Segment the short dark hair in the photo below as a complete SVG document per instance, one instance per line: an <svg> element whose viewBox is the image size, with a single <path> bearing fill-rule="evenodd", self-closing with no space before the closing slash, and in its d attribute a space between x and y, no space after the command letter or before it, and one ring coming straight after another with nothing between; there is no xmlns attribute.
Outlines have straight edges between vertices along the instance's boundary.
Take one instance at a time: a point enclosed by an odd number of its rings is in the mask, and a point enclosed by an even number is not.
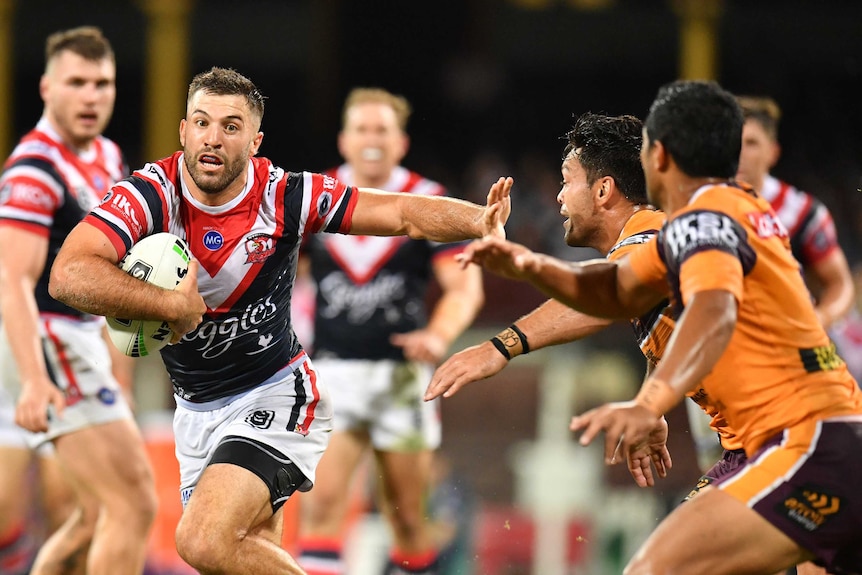
<svg viewBox="0 0 862 575"><path fill-rule="evenodd" d="M245 97L250 109L261 121L264 113L264 102L265 98L252 81L233 69L227 68L214 67L207 71L197 74L190 83L187 98L188 103L199 90L211 95L236 95Z"/></svg>
<svg viewBox="0 0 862 575"><path fill-rule="evenodd" d="M742 128L744 121L741 109L734 96L712 81L684 81L680 80L662 86L651 106L645 125L650 144L660 141L682 171L692 177L706 177L733 178L736 174L741 150Z"/></svg>
<svg viewBox="0 0 862 575"><path fill-rule="evenodd" d="M782 115L780 107L775 100L769 97L761 96L748 96L742 95L736 98L742 109L745 121L752 120L758 122L772 139L777 141L779 124Z"/></svg>
<svg viewBox="0 0 862 575"><path fill-rule="evenodd" d="M630 202L638 204L647 203L645 180L640 158L640 152L642 141L642 122L632 115L612 116L587 112L578 117L573 127L565 136L569 140L564 152L566 158L572 156L576 158L583 167L587 177L587 184L592 185L598 178L609 176L615 180L617 186Z"/></svg>
<svg viewBox="0 0 862 575"><path fill-rule="evenodd" d="M97 61L107 58L115 62L115 56L110 43L99 28L94 26L82 26L70 29L58 31L48 36L45 46L45 62L47 67L54 58L64 51L70 51L88 60Z"/></svg>

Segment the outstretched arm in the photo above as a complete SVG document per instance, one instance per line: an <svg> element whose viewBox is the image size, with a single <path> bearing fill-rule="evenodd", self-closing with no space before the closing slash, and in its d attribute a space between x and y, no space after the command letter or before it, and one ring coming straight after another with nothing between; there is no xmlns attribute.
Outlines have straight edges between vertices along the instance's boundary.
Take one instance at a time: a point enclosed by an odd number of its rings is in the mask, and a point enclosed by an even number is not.
<svg viewBox="0 0 862 575"><path fill-rule="evenodd" d="M430 400L439 396L450 397L467 384L493 376L503 370L510 359L525 352L521 338L510 326L495 337L504 345L509 355L509 359L489 341L465 349L453 355L437 369L425 393L425 400ZM529 350L535 350L576 340L600 331L610 324L609 320L592 317L581 313L557 301L551 299L514 323L528 341Z"/></svg>
<svg viewBox="0 0 862 575"><path fill-rule="evenodd" d="M414 239L427 239L440 242L448 242L479 238L490 234L505 237L504 226L511 210L510 193L513 182L512 178L500 178L490 189L485 207L462 200L453 198L389 192L367 188L358 188L358 200L354 210L350 233L356 235L376 235L383 236L406 235Z"/></svg>
<svg viewBox="0 0 862 575"><path fill-rule="evenodd" d="M495 237L486 237L470 244L461 257L462 264L475 263L501 276L527 281L554 299L591 316L615 319L626 319L639 316L658 304L666 297L665 293L639 281L629 264L629 257L618 261L599 260L577 263L568 262L546 255L536 253L521 245Z"/></svg>

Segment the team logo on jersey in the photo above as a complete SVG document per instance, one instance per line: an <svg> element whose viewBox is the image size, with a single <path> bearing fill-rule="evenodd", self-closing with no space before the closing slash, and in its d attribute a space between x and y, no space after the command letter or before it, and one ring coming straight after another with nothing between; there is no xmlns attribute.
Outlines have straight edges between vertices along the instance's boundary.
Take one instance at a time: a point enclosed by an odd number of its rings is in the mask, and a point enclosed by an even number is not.
<svg viewBox="0 0 862 575"><path fill-rule="evenodd" d="M329 192L323 192L319 197L317 201L317 210L320 217L325 217L331 209L333 202L332 194Z"/></svg>
<svg viewBox="0 0 862 575"><path fill-rule="evenodd" d="M273 254L275 250L273 238L267 234L255 234L246 238L245 245L245 249L247 253L247 259L245 263L261 263L265 262L267 258Z"/></svg>
<svg viewBox="0 0 862 575"><path fill-rule="evenodd" d="M107 405L113 405L116 401L116 394L113 390L103 387L98 391L97 396L99 400L103 403Z"/></svg>
<svg viewBox="0 0 862 575"><path fill-rule="evenodd" d="M754 212L747 214L749 221L755 229L758 237L765 239L775 236L782 238L788 237L788 231L778 218L776 214L770 210L769 212Z"/></svg>
<svg viewBox="0 0 862 575"><path fill-rule="evenodd" d="M224 238L221 233L215 230L209 230L204 234L203 239L203 244L205 248L211 251L215 251L220 249L224 244Z"/></svg>
<svg viewBox="0 0 862 575"><path fill-rule="evenodd" d="M245 421L249 425L258 429L264 430L269 428L274 418L275 414L274 410L256 410L246 416Z"/></svg>
<svg viewBox="0 0 862 575"><path fill-rule="evenodd" d="M814 486L807 485L802 488L798 488L783 501L776 506L775 510L800 526L807 531L815 531L825 523L831 515L837 514L841 507L841 498L830 494Z"/></svg>

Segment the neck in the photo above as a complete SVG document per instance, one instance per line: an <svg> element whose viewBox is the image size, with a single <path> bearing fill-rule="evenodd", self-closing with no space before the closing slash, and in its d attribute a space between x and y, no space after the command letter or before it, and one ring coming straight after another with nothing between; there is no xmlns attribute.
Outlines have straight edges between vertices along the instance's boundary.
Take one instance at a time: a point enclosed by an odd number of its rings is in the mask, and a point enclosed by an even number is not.
<svg viewBox="0 0 862 575"><path fill-rule="evenodd" d="M686 176L682 176L672 183L669 187L670 192L667 197L667 205L663 207L669 215L684 207L688 204L696 191L700 188L707 185L720 185L728 183L728 178L710 177L694 178Z"/></svg>
<svg viewBox="0 0 862 575"><path fill-rule="evenodd" d="M643 209L653 209L647 204L626 204L623 208L610 212L607 217L602 228L605 232L600 240L593 246L606 257L610 250L616 243L625 225L632 216L637 212Z"/></svg>

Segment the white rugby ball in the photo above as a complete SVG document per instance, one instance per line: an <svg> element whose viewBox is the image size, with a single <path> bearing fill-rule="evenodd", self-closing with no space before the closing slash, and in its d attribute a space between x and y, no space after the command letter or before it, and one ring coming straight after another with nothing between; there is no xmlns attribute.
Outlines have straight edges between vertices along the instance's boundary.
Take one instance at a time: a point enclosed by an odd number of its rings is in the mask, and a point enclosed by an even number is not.
<svg viewBox="0 0 862 575"><path fill-rule="evenodd" d="M145 237L133 246L119 263L120 268L136 278L166 289L174 289L186 275L190 259L190 253L187 243L179 237L173 234L162 232ZM162 349L171 341L172 333L166 322L154 320L130 320L118 318L106 318L108 333L115 346L126 355L133 357L143 357Z"/></svg>

